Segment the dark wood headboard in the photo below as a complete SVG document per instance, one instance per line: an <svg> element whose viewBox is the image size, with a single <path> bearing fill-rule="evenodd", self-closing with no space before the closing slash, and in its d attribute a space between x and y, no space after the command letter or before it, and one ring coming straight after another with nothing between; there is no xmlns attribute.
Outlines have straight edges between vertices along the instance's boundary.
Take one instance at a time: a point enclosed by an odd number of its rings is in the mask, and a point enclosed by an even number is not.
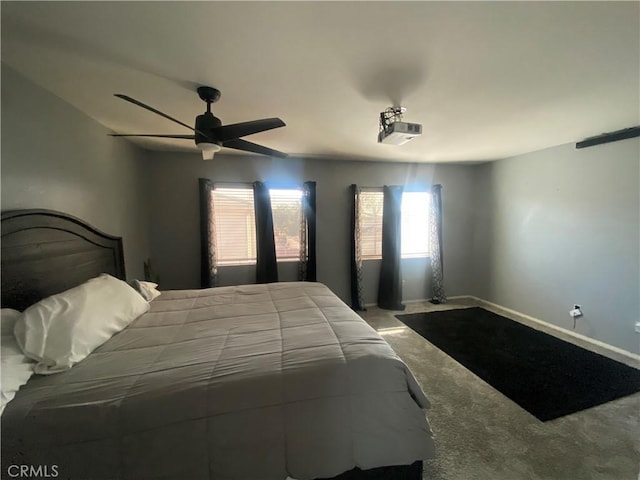
<svg viewBox="0 0 640 480"><path fill-rule="evenodd" d="M3 308L11 308L22 310L43 298L66 290L102 273L107 273L123 280L126 278L122 241L121 237L112 236L99 231L79 219L63 213L49 210L15 210L2 212L1 219L1 304Z"/></svg>

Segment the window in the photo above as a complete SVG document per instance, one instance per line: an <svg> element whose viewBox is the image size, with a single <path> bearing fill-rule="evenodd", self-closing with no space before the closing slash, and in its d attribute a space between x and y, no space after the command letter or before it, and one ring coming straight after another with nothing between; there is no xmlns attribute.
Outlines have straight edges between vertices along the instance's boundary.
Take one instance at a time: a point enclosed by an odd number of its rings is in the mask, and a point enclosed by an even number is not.
<svg viewBox="0 0 640 480"><path fill-rule="evenodd" d="M401 212L401 240L402 244L401 249L403 258L420 257L425 257L429 255L429 227L428 223L429 195L427 192L403 192Z"/></svg>
<svg viewBox="0 0 640 480"><path fill-rule="evenodd" d="M300 229L302 218L302 191L298 189L270 189L270 193L274 230L274 235L276 250L276 257L278 261L298 261L300 257Z"/></svg>
<svg viewBox="0 0 640 480"><path fill-rule="evenodd" d="M249 188L214 188L213 193L213 209L214 233L216 237L217 259L219 265L256 264L256 242L255 219L253 190Z"/></svg>
<svg viewBox="0 0 640 480"><path fill-rule="evenodd" d="M402 243L401 248L403 258L424 257L429 256L429 231L428 220L429 194L425 192L403 192L401 212ZM361 191L359 198L360 240L362 259L381 259L382 232L383 191Z"/></svg>
<svg viewBox="0 0 640 480"><path fill-rule="evenodd" d="M361 255L363 259L377 259L381 258L382 224L383 200L383 191L362 191L359 196L359 209L360 239Z"/></svg>
<svg viewBox="0 0 640 480"><path fill-rule="evenodd" d="M217 251L217 261L219 265L240 265L256 263L256 241L255 218L253 189L245 187L222 187L212 190L214 231ZM298 261L300 253L300 229L302 218L302 191L298 189L270 189L271 204L274 227L274 236L276 248L276 257L278 261Z"/></svg>

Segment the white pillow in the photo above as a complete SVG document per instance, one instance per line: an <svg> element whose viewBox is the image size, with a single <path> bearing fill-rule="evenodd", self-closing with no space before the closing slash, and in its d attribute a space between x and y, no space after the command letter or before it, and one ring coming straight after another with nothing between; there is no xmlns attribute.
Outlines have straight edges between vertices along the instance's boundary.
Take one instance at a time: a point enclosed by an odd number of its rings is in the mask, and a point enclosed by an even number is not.
<svg viewBox="0 0 640 480"><path fill-rule="evenodd" d="M0 371L2 375L0 385L1 389L0 396L0 415L4 410L6 404L13 399L16 393L21 386L25 384L34 373L33 369L35 362L24 355L14 337L13 330L16 321L21 315L20 311L9 309L2 309L0 321L2 329L1 334L0 355L1 359L0 366Z"/></svg>
<svg viewBox="0 0 640 480"><path fill-rule="evenodd" d="M50 374L66 370L82 360L116 333L120 331L149 309L148 303L132 288L125 282L105 274L103 274L76 287L59 294L46 298L26 309L16 323L14 331L17 340L25 355L38 361L34 372L41 374Z"/></svg>
<svg viewBox="0 0 640 480"><path fill-rule="evenodd" d="M144 298L150 302L162 294L157 288L158 284L153 282L140 281L140 290Z"/></svg>
<svg viewBox="0 0 640 480"><path fill-rule="evenodd" d="M136 280L131 280L130 284L144 299L150 302L162 294L157 289L158 283Z"/></svg>

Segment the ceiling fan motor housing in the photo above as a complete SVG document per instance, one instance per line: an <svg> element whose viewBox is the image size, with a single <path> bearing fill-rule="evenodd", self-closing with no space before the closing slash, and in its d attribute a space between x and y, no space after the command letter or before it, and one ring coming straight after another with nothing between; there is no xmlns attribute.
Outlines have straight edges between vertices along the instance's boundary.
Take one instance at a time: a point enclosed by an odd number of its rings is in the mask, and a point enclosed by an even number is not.
<svg viewBox="0 0 640 480"><path fill-rule="evenodd" d="M217 102L221 98L221 94L220 90L212 87L206 86L201 86L197 88L197 92L200 98L208 104Z"/></svg>
<svg viewBox="0 0 640 480"><path fill-rule="evenodd" d="M215 137L212 130L222 125L221 120L209 112L197 116L195 124L195 144L204 143L213 143L222 146L222 142ZM204 136L197 132L207 133L210 136Z"/></svg>

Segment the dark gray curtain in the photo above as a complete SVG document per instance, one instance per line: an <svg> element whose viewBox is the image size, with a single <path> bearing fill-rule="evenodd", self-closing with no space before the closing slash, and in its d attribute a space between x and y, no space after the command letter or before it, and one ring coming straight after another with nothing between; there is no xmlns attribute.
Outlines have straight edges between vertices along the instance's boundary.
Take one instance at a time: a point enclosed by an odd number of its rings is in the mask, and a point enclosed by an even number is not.
<svg viewBox="0 0 640 480"><path fill-rule="evenodd" d="M264 183L257 181L253 183L255 217L256 227L256 251L257 255L256 268L256 283L270 283L278 281L278 275L272 212L269 191Z"/></svg>
<svg viewBox="0 0 640 480"><path fill-rule="evenodd" d="M402 303L401 258L401 211L403 186L384 186L382 244L382 259L381 264L378 297L378 307L393 310L404 310L405 306Z"/></svg>
<svg viewBox="0 0 640 480"><path fill-rule="evenodd" d="M357 311L366 311L363 297L362 284L362 264L360 238L360 228L359 205L360 188L353 183L350 187L351 204L351 229L350 236L351 258L351 308Z"/></svg>
<svg viewBox="0 0 640 480"><path fill-rule="evenodd" d="M300 247L299 280L315 282L317 278L316 269L316 182L308 181L303 184L302 193L302 214L300 230Z"/></svg>
<svg viewBox="0 0 640 480"><path fill-rule="evenodd" d="M429 228L429 240L431 252L432 285L433 295L430 301L435 304L446 303L446 296L444 291L443 272L442 218L442 200L441 195L442 185L433 185L430 195Z"/></svg>
<svg viewBox="0 0 640 480"><path fill-rule="evenodd" d="M212 191L214 187L211 181L200 177L199 182L200 214L201 263L201 288L208 288L217 286L218 282L215 241L213 218L213 210Z"/></svg>

